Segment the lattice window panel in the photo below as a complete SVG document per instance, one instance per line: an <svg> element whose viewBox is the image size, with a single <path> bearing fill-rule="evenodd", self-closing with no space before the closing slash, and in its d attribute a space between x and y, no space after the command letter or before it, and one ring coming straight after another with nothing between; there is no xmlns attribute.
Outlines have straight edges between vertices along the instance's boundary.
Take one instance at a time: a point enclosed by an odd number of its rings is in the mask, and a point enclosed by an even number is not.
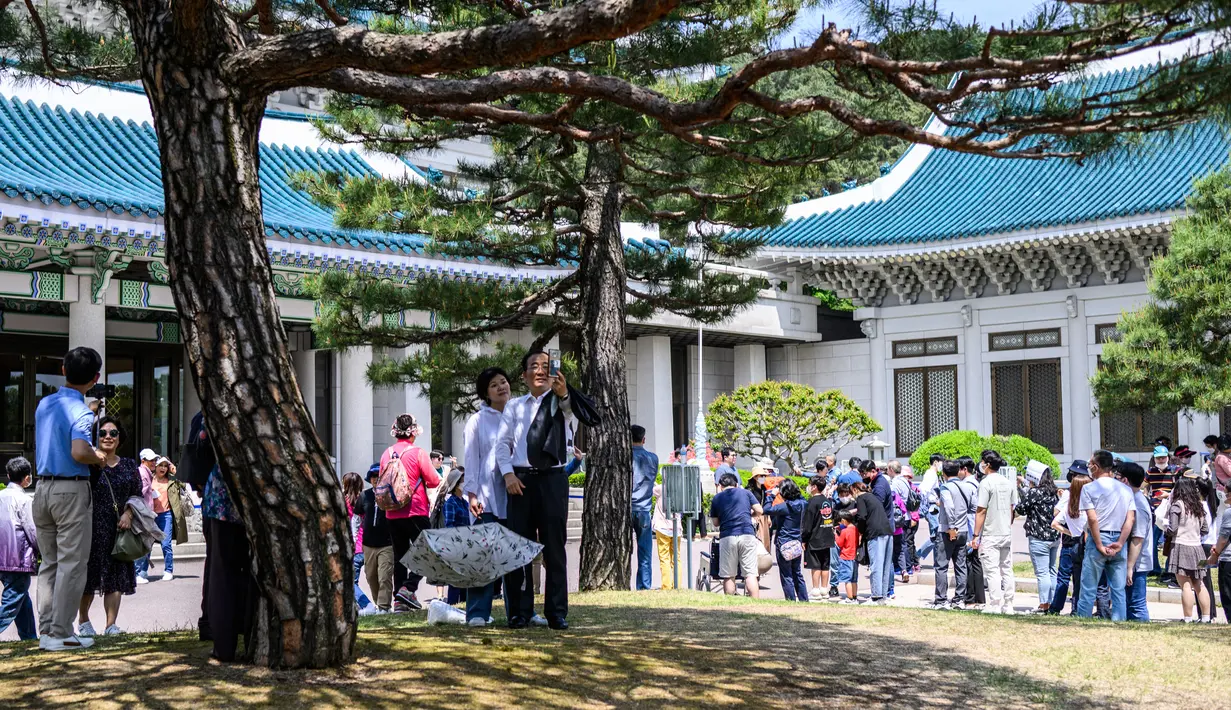
<svg viewBox="0 0 1231 710"><path fill-rule="evenodd" d="M958 350L957 337L948 337L924 340L894 341L893 346L893 358L921 357L927 355L957 354Z"/></svg>
<svg viewBox="0 0 1231 710"><path fill-rule="evenodd" d="M1115 324L1104 324L1096 326L1095 339L1096 344L1103 344L1109 342L1114 342L1119 341L1121 336Z"/></svg>
<svg viewBox="0 0 1231 710"><path fill-rule="evenodd" d="M996 363L992 364L993 433L1001 435L1018 434L1029 438L1057 454L1063 450L1061 375L1059 360L1038 360L1024 362Z"/></svg>
<svg viewBox="0 0 1231 710"><path fill-rule="evenodd" d="M928 438L935 436L958 428L957 375L957 368L938 368L927 371L928 397Z"/></svg>
<svg viewBox="0 0 1231 710"><path fill-rule="evenodd" d="M925 392L925 374L923 370L899 370L895 372L896 386L896 395L897 427L896 446L900 455L913 451L927 439L927 414Z"/></svg>
<svg viewBox="0 0 1231 710"><path fill-rule="evenodd" d="M909 454L930 437L956 429L958 424L957 405L957 368L953 366L895 370L895 393L897 428L896 444L898 455L903 456Z"/></svg>
<svg viewBox="0 0 1231 710"><path fill-rule="evenodd" d="M1112 451L1137 451L1139 444L1140 418L1138 414L1131 412L1102 412L1100 416L1100 422L1103 448Z"/></svg>
<svg viewBox="0 0 1231 710"><path fill-rule="evenodd" d="M957 338L945 338L926 341L926 351L928 355L956 354L958 351Z"/></svg>
<svg viewBox="0 0 1231 710"><path fill-rule="evenodd" d="M158 326L158 336L159 342L168 343L181 343L180 324L176 322L160 322Z"/></svg>
<svg viewBox="0 0 1231 710"><path fill-rule="evenodd" d="M1061 345L1060 329L1043 330L996 333L989 335L989 349L993 351L1054 347Z"/></svg>
<svg viewBox="0 0 1231 710"><path fill-rule="evenodd" d="M1027 364L1027 390L1029 394L1029 438L1053 452L1063 452L1062 419L1062 406L1060 372L1060 365L1058 361L1036 361Z"/></svg>

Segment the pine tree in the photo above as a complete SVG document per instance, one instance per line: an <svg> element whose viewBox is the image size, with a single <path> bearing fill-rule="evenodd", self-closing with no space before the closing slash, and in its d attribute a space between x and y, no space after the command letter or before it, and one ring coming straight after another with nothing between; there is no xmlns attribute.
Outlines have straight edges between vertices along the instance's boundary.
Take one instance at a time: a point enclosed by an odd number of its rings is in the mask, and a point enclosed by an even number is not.
<svg viewBox="0 0 1231 710"><path fill-rule="evenodd" d="M1143 306L1122 315L1117 325L1119 340L1104 344L1100 368L1090 382L1101 411L1194 411L1214 414L1231 404L1231 186L1231 171L1224 169L1198 181L1188 201L1189 215L1172 223L1172 234L1167 253L1152 260L1148 281L1150 300Z"/></svg>
<svg viewBox="0 0 1231 710"><path fill-rule="evenodd" d="M198 393L227 485L243 514L261 592L249 659L273 667L334 666L352 659L356 616L345 509L333 469L298 390L272 285L258 176L258 133L268 95L296 87L314 87L398 106L418 118L471 122L477 117L521 118L538 128L571 133L574 117L599 108L564 106L548 115L524 109L558 96L628 110L678 140L727 157L747 149L752 164L773 164L754 149L763 132L784 130L809 113L827 114L845 126L851 139L886 136L953 150L1008 157L1080 156L1107 143L1102 136L1165 128L1228 105L1225 57L1207 44L1160 71L1134 95L1031 102L1005 100L1015 88L1046 89L1057 75L1127 53L1184 42L1201 30L1225 30L1228 18L1222 2L1075 2L1063 13L1048 6L1018 29L971 32L925 11L893 15L865 39L831 26L800 47L749 51L749 60L714 84L687 82L678 90L647 92L644 85L671 77L627 79L641 54L619 55L643 41L685 45L683 32L703 32L720 17L754 13L741 5L671 0L500 0L490 4L437 0L407 4L358 0L256 0L246 9L228 0L101 0L115 12L115 29L81 30L60 23L51 4L0 0L0 45L4 66L56 78L139 79L150 102L160 151L170 283ZM586 201L573 207L579 227L608 236L571 256L585 268L574 313L592 327L615 334L625 294L615 227L620 216L642 208L615 189L609 177L623 171L618 152L585 148ZM934 135L900 117L878 118L828 94L777 97L761 85L773 75L823 65L843 88L891 87L911 102L952 119L953 107L973 102L989 106L981 120L956 122L963 135ZM600 390L622 379L617 362L590 372ZM375 11L400 20L401 29L350 21ZM683 211L665 194L646 203L645 212ZM718 210L719 222L739 223L738 204ZM796 152L823 161L825 145L806 145ZM510 232L537 259L533 234ZM670 288L650 301L675 306ZM619 312L591 311L591 303L612 303ZM661 156L669 162L679 149L663 147ZM764 32L769 18L749 26ZM770 2L765 18L780 15ZM689 94L698 85L712 94Z"/></svg>

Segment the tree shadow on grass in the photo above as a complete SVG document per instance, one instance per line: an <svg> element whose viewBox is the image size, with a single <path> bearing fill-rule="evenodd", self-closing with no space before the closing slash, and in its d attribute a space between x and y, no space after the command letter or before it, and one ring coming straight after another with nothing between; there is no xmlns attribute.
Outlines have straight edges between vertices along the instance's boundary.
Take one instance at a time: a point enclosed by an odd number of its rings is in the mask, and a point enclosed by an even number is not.
<svg viewBox="0 0 1231 710"><path fill-rule="evenodd" d="M1120 699L1081 692L1061 683L1037 679L1010 667L976 660L918 640L896 637L892 619L869 618L856 624L793 616L782 606L664 608L586 603L583 597L573 608L574 629L567 632L423 626L422 616L381 616L360 632L357 663L341 671L277 671L241 666L222 666L208 659L209 646L186 634L154 634L102 640L93 651L75 654L42 654L27 644L0 645L0 707L91 705L102 707L238 707L243 706L479 708L490 707L758 706L763 707L1019 707L1114 708L1123 705Z"/></svg>

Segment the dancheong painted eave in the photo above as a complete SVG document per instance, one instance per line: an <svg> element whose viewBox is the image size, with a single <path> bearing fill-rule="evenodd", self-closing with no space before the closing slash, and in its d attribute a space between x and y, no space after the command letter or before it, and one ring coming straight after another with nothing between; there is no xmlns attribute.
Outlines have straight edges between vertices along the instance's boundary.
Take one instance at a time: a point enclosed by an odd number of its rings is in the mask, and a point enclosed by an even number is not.
<svg viewBox="0 0 1231 710"><path fill-rule="evenodd" d="M164 206L157 140L149 123L138 123L0 96L0 191L8 197L81 208L85 222L91 214L104 212L160 220ZM315 204L308 195L289 186L287 178L299 170L322 170L354 175L375 174L375 170L354 151L268 145L260 144L260 176L267 235L330 245L404 254L421 253L426 241L422 236L337 228L331 212Z"/></svg>
<svg viewBox="0 0 1231 710"><path fill-rule="evenodd" d="M841 199L842 194L814 201L808 215L750 233L763 239L768 251L840 256L847 253L950 246L954 242L1015 233L1060 230L1084 224L1168 213L1183 207L1194 180L1227 164L1231 140L1224 129L1210 120L1186 125L1172 132L1146 135L1134 146L1116 149L1080 162L1069 159L1002 159L932 149L915 166L904 160L880 181L899 183L886 198L873 198L836 209L826 209L825 201ZM1052 91L1102 92L1131 86L1141 80L1149 66L1110 72L1060 84ZM893 174L900 170L910 171L906 178Z"/></svg>

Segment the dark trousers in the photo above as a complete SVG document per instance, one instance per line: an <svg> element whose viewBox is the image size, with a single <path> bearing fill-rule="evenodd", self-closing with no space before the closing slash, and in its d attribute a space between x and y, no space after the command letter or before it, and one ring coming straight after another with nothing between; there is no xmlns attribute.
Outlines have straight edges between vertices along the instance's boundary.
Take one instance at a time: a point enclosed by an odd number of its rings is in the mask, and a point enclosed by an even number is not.
<svg viewBox="0 0 1231 710"><path fill-rule="evenodd" d="M543 558L545 582L544 615L549 619L567 617L567 581L566 534L568 510L568 477L560 472L538 474L516 473L523 486L523 495L509 495L506 522L506 526L515 533L543 544ZM516 616L528 620L534 615L534 589L526 589L527 577L532 572L529 566L509 572L504 579L509 618Z"/></svg>
<svg viewBox="0 0 1231 710"><path fill-rule="evenodd" d="M214 655L219 661L230 662L235 661L239 635L244 635L246 644L252 643L251 631L257 594L256 585L251 573L251 558L249 545L243 525L206 518L204 522L205 535L208 541L208 553L205 572L207 597L205 601L209 627L214 643Z"/></svg>
<svg viewBox="0 0 1231 710"><path fill-rule="evenodd" d="M1231 625L1231 562L1225 561L1220 561L1217 570L1218 575L1221 600L1226 621Z"/></svg>
<svg viewBox="0 0 1231 710"><path fill-rule="evenodd" d="M1068 598L1070 585L1074 578L1079 581L1072 584L1073 590L1073 608L1075 609L1080 586L1081 545L1075 541L1069 544L1062 546L1059 561L1056 587L1052 598L1049 603L1048 614L1057 615L1062 611Z"/></svg>
<svg viewBox="0 0 1231 710"><path fill-rule="evenodd" d="M968 576L968 559L966 553L967 536L964 532L955 539L950 541L948 533L933 527L937 534L933 541L934 569L934 604L948 603L948 569L951 562L954 569L955 585L952 602L956 604L965 603L969 581Z"/></svg>
<svg viewBox="0 0 1231 710"><path fill-rule="evenodd" d="M968 563L966 603L986 604L986 587L982 563L976 550L965 547Z"/></svg>
<svg viewBox="0 0 1231 710"><path fill-rule="evenodd" d="M413 543L425 529L429 528L429 518L425 516L413 516L408 518L387 518L388 529L391 537L395 563L394 570L394 585L395 593L403 587L407 588L411 593L415 593L422 579L420 575L412 573L400 562Z"/></svg>

